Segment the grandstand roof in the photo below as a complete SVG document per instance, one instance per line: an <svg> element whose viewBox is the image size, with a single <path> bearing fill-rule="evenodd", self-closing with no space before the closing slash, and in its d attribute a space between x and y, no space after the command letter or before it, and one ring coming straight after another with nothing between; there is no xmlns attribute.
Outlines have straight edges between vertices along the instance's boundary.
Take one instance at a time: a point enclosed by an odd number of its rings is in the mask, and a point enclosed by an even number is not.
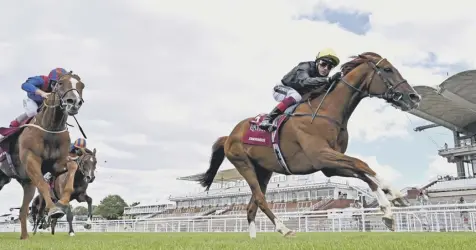
<svg viewBox="0 0 476 250"><path fill-rule="evenodd" d="M422 101L419 107L415 110L409 112L419 117L456 131L468 133L476 133L476 70L468 70L456 74L450 77L440 84L436 89L428 86L414 86L415 90L422 96Z"/></svg>
<svg viewBox="0 0 476 250"><path fill-rule="evenodd" d="M232 169L228 169L217 172L217 174L214 179L214 182L231 181L242 180L243 178L239 172L234 168ZM197 175L194 175L176 178L178 179L176 180L198 181L199 174L195 174Z"/></svg>

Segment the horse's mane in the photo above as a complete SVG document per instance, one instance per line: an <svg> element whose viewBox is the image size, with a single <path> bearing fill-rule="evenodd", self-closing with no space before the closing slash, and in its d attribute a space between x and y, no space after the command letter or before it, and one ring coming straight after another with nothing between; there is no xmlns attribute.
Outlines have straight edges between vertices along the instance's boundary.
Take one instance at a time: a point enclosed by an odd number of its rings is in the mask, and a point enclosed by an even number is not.
<svg viewBox="0 0 476 250"><path fill-rule="evenodd" d="M380 58L382 57L378 54L373 52L367 52L354 56L349 57L354 59L341 65L341 71L343 76L344 76L360 65L367 62L371 60L370 56L371 57L376 57Z"/></svg>

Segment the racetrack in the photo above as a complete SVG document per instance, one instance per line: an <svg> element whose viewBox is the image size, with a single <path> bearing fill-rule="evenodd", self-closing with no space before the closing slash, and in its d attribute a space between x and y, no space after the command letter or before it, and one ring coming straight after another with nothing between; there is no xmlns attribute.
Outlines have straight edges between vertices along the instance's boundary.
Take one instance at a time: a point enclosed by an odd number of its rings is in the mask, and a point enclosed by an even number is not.
<svg viewBox="0 0 476 250"><path fill-rule="evenodd" d="M30 234L30 239L26 241L19 241L19 233L0 233L0 239L1 249L63 249L74 250L78 249L117 250L121 249L136 250L156 250L161 249L165 250L178 249L188 250L197 249L212 249L229 250L233 249L246 250L263 250L267 249L278 250L288 250L301 249L305 250L318 249L326 250L331 249L341 250L346 249L358 249L367 250L371 249L386 250L428 249L435 250L450 249L454 250L475 249L476 245L474 240L476 235L472 233L457 232L459 233L298 233L295 238L288 239L284 238L277 233L258 233L257 239L250 240L247 233L78 233L75 237L71 237L64 233L59 233L53 236L46 233L34 235Z"/></svg>

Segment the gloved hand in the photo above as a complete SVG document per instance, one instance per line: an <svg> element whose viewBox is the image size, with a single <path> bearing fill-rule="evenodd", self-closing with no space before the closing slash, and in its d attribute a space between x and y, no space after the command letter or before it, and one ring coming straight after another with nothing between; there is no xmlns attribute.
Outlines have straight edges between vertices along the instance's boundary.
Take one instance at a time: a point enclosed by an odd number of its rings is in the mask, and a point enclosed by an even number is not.
<svg viewBox="0 0 476 250"><path fill-rule="evenodd" d="M342 74L339 70L339 72L337 72L332 76L329 78L329 83L333 83L338 81L342 78Z"/></svg>

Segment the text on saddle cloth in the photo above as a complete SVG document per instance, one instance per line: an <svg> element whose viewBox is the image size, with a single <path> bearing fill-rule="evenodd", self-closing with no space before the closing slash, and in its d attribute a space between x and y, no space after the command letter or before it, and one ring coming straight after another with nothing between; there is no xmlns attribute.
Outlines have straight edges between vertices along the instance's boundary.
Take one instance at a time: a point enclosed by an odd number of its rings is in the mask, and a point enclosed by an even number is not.
<svg viewBox="0 0 476 250"><path fill-rule="evenodd" d="M260 114L250 121L250 127L244 134L241 141L245 144L261 146L271 147L273 148L278 161L281 166L288 174L292 174L288 167L286 163L283 155L279 146L279 139L280 129L284 123L288 120L289 116L287 114L278 116L273 122L273 126L277 128L272 132L267 131L259 128L259 123L265 118L266 114Z"/></svg>
<svg viewBox="0 0 476 250"><path fill-rule="evenodd" d="M278 144L279 138L279 132L281 127L294 112L300 103L296 104L292 105L285 110L284 114L279 116L273 121L273 125L276 129L272 132L260 129L258 125L262 122L266 115L264 114L260 114L250 121L250 127L244 135L241 141L245 144L263 146L272 147L273 141L273 136ZM276 135L272 134L277 131Z"/></svg>

